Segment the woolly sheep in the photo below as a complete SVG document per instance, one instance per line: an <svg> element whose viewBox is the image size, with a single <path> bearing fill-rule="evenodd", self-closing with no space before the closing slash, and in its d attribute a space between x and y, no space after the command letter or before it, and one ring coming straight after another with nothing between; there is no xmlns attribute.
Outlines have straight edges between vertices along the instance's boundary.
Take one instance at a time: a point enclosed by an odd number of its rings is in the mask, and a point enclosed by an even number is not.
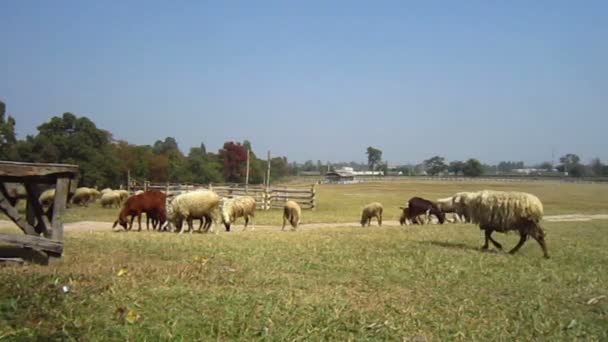
<svg viewBox="0 0 608 342"><path fill-rule="evenodd" d="M55 189L47 189L49 190L45 190L39 197L39 200L42 206L49 206L53 203L55 194Z"/></svg>
<svg viewBox="0 0 608 342"><path fill-rule="evenodd" d="M295 229L299 226L301 218L301 209L299 205L294 201L289 200L285 203L283 213L283 225L281 230L283 231L285 227L287 221L289 221L292 227Z"/></svg>
<svg viewBox="0 0 608 342"><path fill-rule="evenodd" d="M110 188L105 188L101 190L100 193L102 195L108 192L114 191Z"/></svg>
<svg viewBox="0 0 608 342"><path fill-rule="evenodd" d="M86 207L89 203L93 201L100 196L100 192L95 189L86 187L77 188L71 200L73 204L78 204Z"/></svg>
<svg viewBox="0 0 608 342"><path fill-rule="evenodd" d="M452 196L452 207L453 211L459 215L462 221L467 223L471 222L470 203L477 196L477 192L460 192Z"/></svg>
<svg viewBox="0 0 608 342"><path fill-rule="evenodd" d="M111 207L109 208L116 207L120 207L121 201L120 193L116 191L105 191L101 196L100 202L102 207Z"/></svg>
<svg viewBox="0 0 608 342"><path fill-rule="evenodd" d="M120 195L121 203L129 197L129 192L126 190L120 189L122 190L118 190L114 191L116 192Z"/></svg>
<svg viewBox="0 0 608 342"><path fill-rule="evenodd" d="M376 218L379 226L382 226L382 219L383 207L381 203L377 202L373 202L365 206L362 211L360 224L361 223L362 227L365 227L365 225L370 226L372 218Z"/></svg>
<svg viewBox="0 0 608 342"><path fill-rule="evenodd" d="M470 220L474 223L479 225L481 230L485 231L485 242L481 249L488 249L488 240L497 248L502 250L502 246L491 237L492 231L505 232L513 230L519 231L520 239L517 245L509 251L510 255L516 253L523 245L529 236L535 239L541 247L545 258L549 258L546 245L544 238L545 234L540 224L543 214L543 206L541 201L535 196L531 194L522 192L510 192L485 190L476 193L467 195L467 204L465 209L470 215Z"/></svg>
<svg viewBox="0 0 608 342"><path fill-rule="evenodd" d="M178 195L169 204L167 212L168 220L178 229L180 233L183 233L183 220L187 221L190 233L194 232L192 223L193 219L209 218L213 218L213 213L219 206L220 202L220 198L215 192L208 190L199 190ZM207 232L209 228L205 228L205 232Z"/></svg>
<svg viewBox="0 0 608 342"><path fill-rule="evenodd" d="M250 217L253 219L255 215L256 203L255 199L250 196L240 196L224 200L221 207L221 215L226 231L230 231L230 227L232 223L234 223L236 219L240 217L244 217L245 223L244 229L246 229L249 222ZM253 221L252 223L252 231L254 228Z"/></svg>

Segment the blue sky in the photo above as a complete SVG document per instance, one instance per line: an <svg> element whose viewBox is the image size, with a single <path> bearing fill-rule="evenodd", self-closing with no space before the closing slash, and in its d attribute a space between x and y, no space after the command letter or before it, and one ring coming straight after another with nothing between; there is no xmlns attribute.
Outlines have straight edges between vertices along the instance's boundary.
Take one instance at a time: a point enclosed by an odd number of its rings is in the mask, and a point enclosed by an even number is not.
<svg viewBox="0 0 608 342"><path fill-rule="evenodd" d="M364 161L366 146L379 147L390 164L418 162L438 154L450 160L474 157L483 161L520 160L532 163L550 160L552 154L578 153L585 162L593 157L608 158L608 1L535 1L241 1L0 1L0 97L7 105L8 112L16 118L19 137L35 133L37 125L66 111L86 116L118 138L139 144L150 144L169 135L175 137L184 152L203 141L209 150L217 150L225 141L249 139L259 156L269 149L292 160Z"/></svg>

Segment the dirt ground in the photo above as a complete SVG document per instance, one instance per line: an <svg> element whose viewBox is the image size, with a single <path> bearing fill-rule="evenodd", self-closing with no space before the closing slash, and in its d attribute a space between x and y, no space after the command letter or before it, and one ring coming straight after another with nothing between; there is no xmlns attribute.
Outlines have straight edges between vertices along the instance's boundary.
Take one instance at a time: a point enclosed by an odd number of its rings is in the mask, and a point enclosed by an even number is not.
<svg viewBox="0 0 608 342"><path fill-rule="evenodd" d="M112 229L112 222L88 221L80 221L78 222L68 223L64 225L65 232L74 231L115 231L119 232L124 230L119 227ZM593 215L581 214L564 214L560 215L545 216L543 220L549 222L578 222L596 220L608 220L608 214L597 214ZM358 227L361 225L357 222L348 222L344 223L319 223L303 224L299 227L303 229L316 229L332 227ZM272 225L255 225L255 231L267 231L280 229L280 226ZM17 228L11 221L0 221L0 229ZM399 226L399 221L384 221L382 226ZM242 224L233 225L233 231L243 231ZM146 231L145 224L142 224L142 231ZM291 228L289 225L284 228L287 229ZM375 219L371 225L376 224ZM196 229L199 223L195 223ZM134 230L136 230L136 224L134 224ZM219 230L223 231L223 227Z"/></svg>

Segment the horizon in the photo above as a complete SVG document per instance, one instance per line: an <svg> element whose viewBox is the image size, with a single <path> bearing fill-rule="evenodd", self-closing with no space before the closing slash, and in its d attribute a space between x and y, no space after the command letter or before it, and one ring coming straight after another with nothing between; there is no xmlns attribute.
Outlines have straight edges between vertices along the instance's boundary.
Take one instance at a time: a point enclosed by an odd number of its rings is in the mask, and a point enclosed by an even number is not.
<svg viewBox="0 0 608 342"><path fill-rule="evenodd" d="M227 141L251 141L253 150L264 156L267 150L301 164L308 160L336 163L366 162L365 150L369 145L383 150L383 160L393 165L417 164L438 154L448 161L475 158L488 165L504 161L523 161L527 166L554 161L568 153L578 154L586 165L593 157L608 161L604 130L608 125L607 104L608 84L608 21L605 17L608 3L589 1L582 6L563 2L529 2L448 4L434 1L425 4L334 2L329 4L318 1L297 4L237 2L232 4L135 2L102 4L64 1L1 3L0 39L4 42L0 62L5 68L0 85L0 97L15 120L19 140L37 132L36 126L66 112L86 117L121 140L146 146L173 136L183 153L203 142L209 151L217 151Z"/></svg>

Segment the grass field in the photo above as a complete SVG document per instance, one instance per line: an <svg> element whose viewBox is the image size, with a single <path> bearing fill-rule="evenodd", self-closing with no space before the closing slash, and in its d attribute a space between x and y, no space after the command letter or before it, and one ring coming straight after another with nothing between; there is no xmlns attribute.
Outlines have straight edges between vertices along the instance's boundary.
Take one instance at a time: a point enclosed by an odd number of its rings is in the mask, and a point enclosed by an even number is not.
<svg viewBox="0 0 608 342"><path fill-rule="evenodd" d="M539 247L532 239L513 257L497 251L481 252L482 233L472 225L351 228L335 223L323 228L305 228L297 232L282 232L269 228L243 232L183 235L149 232L135 233L113 232L109 229L66 232L65 256L48 266L0 266L0 340L41 340L58 339L135 341L152 340L476 340L608 340L608 297L608 255L607 221L584 222L544 222L551 259L544 260ZM414 194L434 198L462 190L487 188L506 189L499 184L377 183L319 187L319 210L305 213L305 222L350 222L357 221L361 205L377 199L387 207L398 206ZM506 188L534 192L544 201L546 214L583 213L608 213L606 185L530 183L510 185ZM69 210L71 220L113 220L116 210L90 209ZM278 211L258 214L258 223L278 224ZM516 234L494 236L509 249L519 240Z"/></svg>

